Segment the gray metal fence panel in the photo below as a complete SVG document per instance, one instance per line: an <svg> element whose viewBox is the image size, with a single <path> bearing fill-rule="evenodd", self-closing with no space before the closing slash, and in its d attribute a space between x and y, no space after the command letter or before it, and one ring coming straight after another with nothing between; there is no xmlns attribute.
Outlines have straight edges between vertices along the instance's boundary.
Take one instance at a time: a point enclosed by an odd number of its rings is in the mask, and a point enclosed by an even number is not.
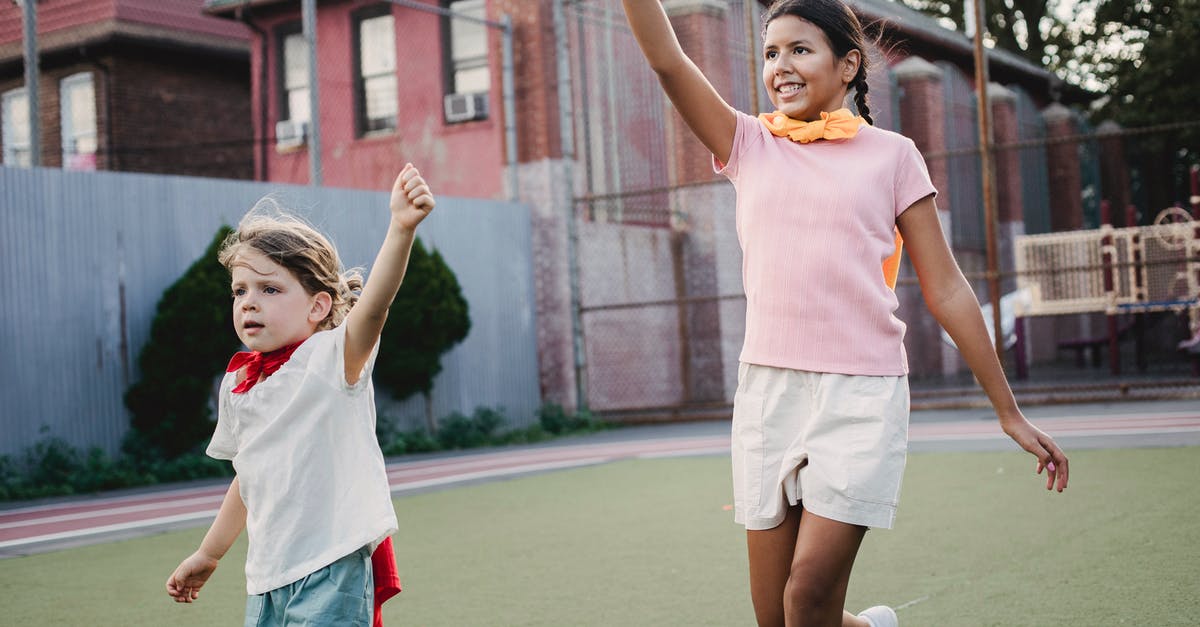
<svg viewBox="0 0 1200 627"><path fill-rule="evenodd" d="M346 265L370 267L388 222L387 193L181 177L0 167L0 289L11 296L0 307L6 322L0 333L0 455L15 455L47 436L61 437L78 448L96 446L115 453L129 424L122 394L138 375L136 358L146 340L160 295L203 251L221 224L233 224L260 198L269 194L328 234L336 244ZM435 382L431 408L436 417L455 411L469 413L477 406L504 407L514 426L529 425L540 402L537 374L530 220L528 206L497 201L439 198L438 208L418 233L428 246L438 249L456 274L471 308L472 331L465 341L442 358L444 369ZM423 398L381 408L381 415L425 415Z"/></svg>

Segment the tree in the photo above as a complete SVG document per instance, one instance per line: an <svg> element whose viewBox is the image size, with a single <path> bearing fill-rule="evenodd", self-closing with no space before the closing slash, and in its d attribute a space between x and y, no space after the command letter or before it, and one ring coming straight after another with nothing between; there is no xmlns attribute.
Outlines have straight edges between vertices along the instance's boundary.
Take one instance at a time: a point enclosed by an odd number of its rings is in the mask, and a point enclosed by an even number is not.
<svg viewBox="0 0 1200 627"><path fill-rule="evenodd" d="M139 355L138 362L142 378L128 388L124 401L132 414L130 442L152 446L150 454L173 458L192 450L211 436L215 425L209 405L215 374L223 371L231 355L241 344L233 330L232 311L229 302L229 273L217 260L219 246L232 229L222 226L202 256L190 266L180 278L166 290L158 304L149 339Z"/></svg>
<svg viewBox="0 0 1200 627"><path fill-rule="evenodd" d="M374 373L375 380L388 389L397 399L405 399L419 392L426 397L426 419L430 432L436 432L429 399L435 377L441 370L440 357L466 337L470 329L469 307L455 276L438 251L427 252L419 237L414 243L404 280L392 305L381 336L379 354Z"/></svg>
<svg viewBox="0 0 1200 627"><path fill-rule="evenodd" d="M1065 79L1078 84L1084 80L1083 76L1076 76L1075 52L1081 40L1087 36L1087 25L1081 21L1069 22L1059 17L1059 8L1075 4L1075 0L985 0L985 13L988 33L997 47L1019 55L1039 66L1043 66L1057 72ZM965 32L965 17L966 5L964 0L901 0L905 5L937 18L944 26Z"/></svg>
<svg viewBox="0 0 1200 627"><path fill-rule="evenodd" d="M1200 94L1197 88L1196 68L1200 67L1200 0L1157 0L1150 2L1135 0L1102 0L1096 11L1097 30L1108 35L1107 45L1095 54L1100 61L1099 76L1110 87L1105 100L1093 117L1100 119L1113 119L1126 128L1176 124L1176 129L1133 137L1126 143L1130 162L1136 166L1141 205L1149 210L1150 218L1159 210L1188 196L1186 168L1200 163Z"/></svg>

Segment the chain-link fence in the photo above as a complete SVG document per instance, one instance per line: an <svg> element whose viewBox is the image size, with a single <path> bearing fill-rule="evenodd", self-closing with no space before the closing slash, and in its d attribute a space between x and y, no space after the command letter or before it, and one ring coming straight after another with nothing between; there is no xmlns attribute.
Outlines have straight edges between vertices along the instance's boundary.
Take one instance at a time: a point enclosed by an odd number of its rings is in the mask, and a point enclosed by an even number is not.
<svg viewBox="0 0 1200 627"><path fill-rule="evenodd" d="M629 32L617 0L578 0L566 3L582 189L575 199L587 405L611 416L722 413L732 399L744 326L740 249L734 231L732 186L712 173L710 158L678 118ZM1141 134L1091 128L1079 112L1045 104L1049 93L1032 93L1020 82L988 89L994 118L995 208L1001 294L1012 295L1018 286L1013 247L1026 234L1100 227L1102 198L1110 200L1109 224L1126 225L1125 206L1139 201L1136 183L1143 169L1128 158L1146 138ZM935 61L924 76L936 84L937 102L919 100L925 92L893 56L878 53L870 79L871 111L877 126L914 136L940 192L938 202L955 255L982 303L989 301L987 240L978 129L978 101L969 69L949 60ZM723 96L737 109L755 114L772 107L760 84L758 3L730 2L724 9L670 13L685 49ZM1088 314L1031 318L1023 323L1022 355L1011 344L1006 356L1014 378L1018 357L1058 381L1094 381L1094 369L1075 370L1075 345L1106 351L1108 324L1101 310ZM906 261L897 292L900 317L908 323L906 346L917 396L971 383L969 371L926 309L913 271ZM1136 347L1128 330L1120 338L1126 364L1136 361L1154 379L1190 376L1190 358L1176 346L1191 333L1184 314L1164 311L1138 314ZM1135 219L1143 223L1155 216L1147 207ZM1119 329L1131 327L1132 314L1121 318ZM1175 388L1159 388L1155 394L1169 398ZM884 39L884 50L904 49ZM1174 199L1188 198L1176 185Z"/></svg>

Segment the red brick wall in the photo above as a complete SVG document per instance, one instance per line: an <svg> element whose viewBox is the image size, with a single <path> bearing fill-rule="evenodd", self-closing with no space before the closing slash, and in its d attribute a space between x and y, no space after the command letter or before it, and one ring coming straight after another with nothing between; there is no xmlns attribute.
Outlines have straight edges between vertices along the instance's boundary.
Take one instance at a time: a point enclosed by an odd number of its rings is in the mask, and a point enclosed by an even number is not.
<svg viewBox="0 0 1200 627"><path fill-rule="evenodd" d="M246 179L253 176L248 74L245 64L227 60L221 65L202 59L126 47L91 59L41 66L39 97L42 166L62 167L59 91L61 78L80 72L92 72L96 101L97 131L97 169ZM23 85L23 76L0 81L0 92Z"/></svg>
<svg viewBox="0 0 1200 627"><path fill-rule="evenodd" d="M250 107L249 68L245 63L224 62L170 55L123 54L111 56L111 115L98 131L103 136L107 131L112 139L112 169L127 171L247 179L253 176L253 140ZM105 96L97 90L98 100Z"/></svg>
<svg viewBox="0 0 1200 627"><path fill-rule="evenodd" d="M714 87L727 101L731 100L731 87L730 64L725 46L713 44L728 38L727 20L731 17L728 11L717 11L698 3L695 7L681 6L672 11L671 22L683 50L700 69ZM695 136L673 108L670 117L672 143L675 156L673 183L682 184L713 180L719 177L712 170L711 154Z"/></svg>
<svg viewBox="0 0 1200 627"><path fill-rule="evenodd" d="M556 45L551 3L537 0L498 0L489 3L491 15L510 14L513 18L514 40L514 85L516 100L518 144L518 161L524 163L562 157L562 147L559 141L559 119L557 63L559 54L566 53Z"/></svg>

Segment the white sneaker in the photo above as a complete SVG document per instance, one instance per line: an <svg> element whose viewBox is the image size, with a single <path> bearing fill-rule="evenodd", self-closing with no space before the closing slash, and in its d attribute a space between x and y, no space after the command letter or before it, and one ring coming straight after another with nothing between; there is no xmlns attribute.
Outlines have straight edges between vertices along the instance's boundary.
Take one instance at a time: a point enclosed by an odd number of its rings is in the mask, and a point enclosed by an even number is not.
<svg viewBox="0 0 1200 627"><path fill-rule="evenodd" d="M879 605L871 607L858 614L857 616L866 620L873 627L898 627L898 618L896 613L891 607Z"/></svg>

